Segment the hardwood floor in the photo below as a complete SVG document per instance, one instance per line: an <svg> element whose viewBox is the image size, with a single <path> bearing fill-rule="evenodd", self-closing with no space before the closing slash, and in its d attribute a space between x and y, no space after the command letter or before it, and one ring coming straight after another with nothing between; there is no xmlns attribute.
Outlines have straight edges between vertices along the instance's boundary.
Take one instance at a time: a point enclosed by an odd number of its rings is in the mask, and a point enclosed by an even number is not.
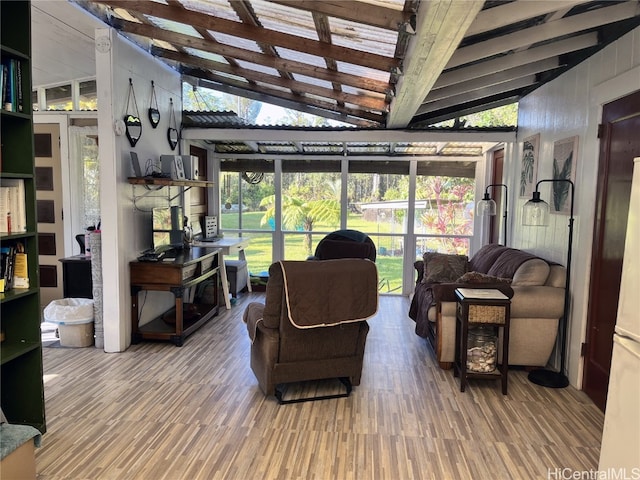
<svg viewBox="0 0 640 480"><path fill-rule="evenodd" d="M144 342L118 354L107 354L94 348L44 348L46 410L48 430L36 455L38 479L80 479L172 479L518 479L549 478L548 469L597 470L604 414L582 393L572 388L550 390L528 382L524 371L509 372L509 395L501 395L499 381L472 381L464 394L450 371L442 371L435 363L426 341L413 333L414 323L407 317L408 301L405 297L381 297L379 314L371 319L362 382L348 398L279 406L274 398L264 398L249 366L250 343L241 316L247 302L263 299L263 294L245 294L233 309L216 318L187 339L181 349L167 343Z"/></svg>

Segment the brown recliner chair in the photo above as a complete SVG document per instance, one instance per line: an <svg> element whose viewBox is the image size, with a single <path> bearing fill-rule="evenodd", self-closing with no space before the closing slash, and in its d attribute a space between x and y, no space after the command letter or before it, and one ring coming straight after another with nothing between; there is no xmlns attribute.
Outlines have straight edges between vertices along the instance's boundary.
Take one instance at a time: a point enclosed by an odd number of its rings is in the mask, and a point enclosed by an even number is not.
<svg viewBox="0 0 640 480"><path fill-rule="evenodd" d="M375 264L367 259L336 259L323 261L281 261L270 265L265 304L255 302L248 305L244 313L244 317L252 343L251 350L251 367L265 395L275 395L281 403L290 403L282 399L283 389L278 386L301 381L339 378L347 389L346 394L329 396L347 396L351 390L351 386L360 384L366 337L370 326L365 320L376 313L378 304L377 271Z"/></svg>

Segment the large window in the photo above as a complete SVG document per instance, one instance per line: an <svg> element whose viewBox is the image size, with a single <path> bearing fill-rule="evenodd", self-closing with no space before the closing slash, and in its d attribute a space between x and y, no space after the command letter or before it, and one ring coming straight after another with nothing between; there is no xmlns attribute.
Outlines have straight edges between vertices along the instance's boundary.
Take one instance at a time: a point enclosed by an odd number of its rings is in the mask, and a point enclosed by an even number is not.
<svg viewBox="0 0 640 480"><path fill-rule="evenodd" d="M282 230L287 233L284 237L284 254L286 259L304 259L312 255L318 242L327 234L340 228L341 208L341 184L340 161L294 162L284 161L283 165L282 186Z"/></svg>
<svg viewBox="0 0 640 480"><path fill-rule="evenodd" d="M473 234L473 204L475 162L466 162L464 167L433 162L417 162L416 196L410 195L410 161L403 160L385 162L360 160L327 160L308 161L281 160L282 177L277 182L273 162L253 163L253 160L222 161L220 182L221 226L225 232L238 232L252 239L247 253L250 273L255 276L265 275L273 259L304 260L314 254L316 246L326 234L344 228L358 230L368 234L376 246L380 293L406 294L413 285L403 285L403 278L408 278L407 269L413 271L413 261L427 251L468 254L470 239ZM276 192L276 184L281 184L281 193ZM415 198L415 204L409 205L410 198ZM449 170L456 175L445 176Z"/></svg>
<svg viewBox="0 0 640 480"><path fill-rule="evenodd" d="M219 226L225 232L237 232L250 238L250 246L245 251L250 274L254 277L265 277L273 258L273 232L276 224L267 214L267 203L269 198L273 198L275 193L273 166L272 162L262 162L260 166L232 161L221 161L220 192L221 215Z"/></svg>
<svg viewBox="0 0 640 480"><path fill-rule="evenodd" d="M380 291L384 293L395 292L400 293L402 285L405 234L407 233L407 216L409 185L409 162L405 161L388 162L360 161L350 161L348 171L348 198L349 206L346 227L367 233L373 240L377 248L377 264L379 273Z"/></svg>
<svg viewBox="0 0 640 480"><path fill-rule="evenodd" d="M435 176L429 175L429 168L419 168L416 180L416 202L414 226L417 237L416 256L420 257L425 251L435 251L443 253L469 254L469 239L473 235L475 179L467 176L454 177L450 176ZM475 165L474 169L468 171L467 175L475 173Z"/></svg>

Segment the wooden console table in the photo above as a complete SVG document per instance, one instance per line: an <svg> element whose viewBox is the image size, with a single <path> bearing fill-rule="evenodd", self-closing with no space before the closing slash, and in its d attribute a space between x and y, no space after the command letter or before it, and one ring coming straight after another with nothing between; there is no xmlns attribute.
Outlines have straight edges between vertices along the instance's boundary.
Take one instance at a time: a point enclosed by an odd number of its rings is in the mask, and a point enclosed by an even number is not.
<svg viewBox="0 0 640 480"><path fill-rule="evenodd" d="M214 248L191 247L193 248L177 251L175 258L166 258L157 262L146 262L134 261L130 263L131 302L132 312L132 344L138 343L143 339L168 340L181 347L185 338L218 313L219 299L220 249ZM175 298L175 307L166 312L145 325L139 326L138 293L143 290L172 292ZM184 303L184 294L186 289L193 287L210 278L214 278L214 292L215 304Z"/></svg>
<svg viewBox="0 0 640 480"><path fill-rule="evenodd" d="M501 378L503 395L507 394L508 359L510 315L510 299L497 289L477 289L457 288L455 294L457 299L456 316L456 333L454 371L454 376L460 376L460 390L464 393L468 378L492 379ZM496 369L490 372L475 372L470 370L467 365L468 353L468 338L470 326L495 326L503 328L502 354L502 364L498 366L496 357Z"/></svg>

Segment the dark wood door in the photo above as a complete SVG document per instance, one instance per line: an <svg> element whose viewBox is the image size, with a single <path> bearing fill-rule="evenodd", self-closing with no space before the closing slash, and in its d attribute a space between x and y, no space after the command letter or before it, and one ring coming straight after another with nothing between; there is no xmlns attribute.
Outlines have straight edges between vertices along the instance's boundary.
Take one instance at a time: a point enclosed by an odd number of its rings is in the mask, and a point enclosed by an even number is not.
<svg viewBox="0 0 640 480"><path fill-rule="evenodd" d="M605 409L613 344L613 336L616 320L626 232L634 158L640 155L640 91L604 106L600 140L600 151L594 233L587 330L587 344L583 382L583 389L599 408Z"/></svg>

